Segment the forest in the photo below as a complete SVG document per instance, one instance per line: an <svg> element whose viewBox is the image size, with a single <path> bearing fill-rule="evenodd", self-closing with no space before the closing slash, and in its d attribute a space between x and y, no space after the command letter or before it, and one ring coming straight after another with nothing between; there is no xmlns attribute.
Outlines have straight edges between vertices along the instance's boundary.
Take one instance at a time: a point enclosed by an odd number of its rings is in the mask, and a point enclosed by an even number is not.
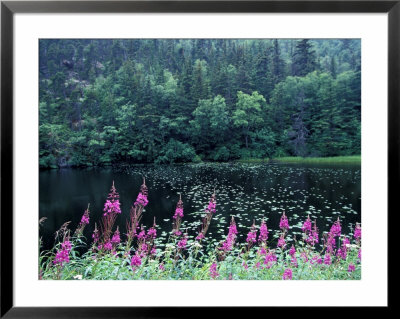
<svg viewBox="0 0 400 319"><path fill-rule="evenodd" d="M359 155L361 151L361 40L355 39L115 39L40 39L39 44L39 166L43 168L99 166L122 163L172 163L272 158L292 156L311 157L325 157Z"/></svg>

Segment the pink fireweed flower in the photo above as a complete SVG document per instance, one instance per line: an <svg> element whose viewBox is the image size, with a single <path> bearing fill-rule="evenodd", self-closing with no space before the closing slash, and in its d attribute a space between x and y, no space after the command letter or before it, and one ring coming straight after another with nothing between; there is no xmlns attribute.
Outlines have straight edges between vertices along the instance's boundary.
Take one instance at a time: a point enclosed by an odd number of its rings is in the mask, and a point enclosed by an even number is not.
<svg viewBox="0 0 400 319"><path fill-rule="evenodd" d="M339 217L337 220L332 226L330 230L330 232L334 237L342 235L341 234L341 227Z"/></svg>
<svg viewBox="0 0 400 319"><path fill-rule="evenodd" d="M108 198L105 203L103 211L104 211L103 217L111 214L120 214L121 212L119 200L119 195L117 192L113 182L110 193L109 192Z"/></svg>
<svg viewBox="0 0 400 319"><path fill-rule="evenodd" d="M266 224L263 219L260 228L259 242L261 242L266 243L266 242L268 238L268 233L269 235L268 229Z"/></svg>
<svg viewBox="0 0 400 319"><path fill-rule="evenodd" d="M282 277L283 280L291 280L292 278L292 270L289 268L285 269L285 270Z"/></svg>
<svg viewBox="0 0 400 319"><path fill-rule="evenodd" d="M65 240L61 245L62 249L65 250L70 251L72 247L71 242L69 240Z"/></svg>
<svg viewBox="0 0 400 319"><path fill-rule="evenodd" d="M60 248L57 252L54 260L53 263L62 267L63 265L64 264L69 262L69 254L72 248L71 241L70 243L69 239L65 239L63 243L61 243L61 250Z"/></svg>
<svg viewBox="0 0 400 319"><path fill-rule="evenodd" d="M90 220L89 215L90 211L89 213L89 205L88 208L87 208L82 216L80 223L80 226L84 225L88 225Z"/></svg>
<svg viewBox="0 0 400 319"><path fill-rule="evenodd" d="M164 271L165 269L164 265L165 264L161 263L159 265L159 270Z"/></svg>
<svg viewBox="0 0 400 319"><path fill-rule="evenodd" d="M57 264L61 266L62 268L63 264L70 262L69 261L69 251L61 249L57 252L54 260L53 263L57 265Z"/></svg>
<svg viewBox="0 0 400 319"><path fill-rule="evenodd" d="M263 247L262 247L258 250L258 254L261 255L266 255L267 253L266 249Z"/></svg>
<svg viewBox="0 0 400 319"><path fill-rule="evenodd" d="M291 249L290 247L289 253L293 258L294 254L295 256L296 250L293 244L292 243Z"/></svg>
<svg viewBox="0 0 400 319"><path fill-rule="evenodd" d="M215 262L210 266L209 270L210 274L210 277L214 279L218 277L219 275L219 273L217 271L217 265Z"/></svg>
<svg viewBox="0 0 400 319"><path fill-rule="evenodd" d="M332 261L331 260L331 255L329 253L325 253L324 260L324 264L329 265L330 265Z"/></svg>
<svg viewBox="0 0 400 319"><path fill-rule="evenodd" d="M196 239L197 240L199 241L200 240L204 239L204 235L201 231L197 236Z"/></svg>
<svg viewBox="0 0 400 319"><path fill-rule="evenodd" d="M179 247L177 248L184 249L185 249L187 244L187 235L185 234L182 239L178 242L177 246Z"/></svg>
<svg viewBox="0 0 400 319"><path fill-rule="evenodd" d="M138 239L145 239L146 238L146 234L145 230L141 229L140 233L137 235Z"/></svg>
<svg viewBox="0 0 400 319"><path fill-rule="evenodd" d="M106 250L112 250L112 244L109 240L108 242L104 244L103 248Z"/></svg>
<svg viewBox="0 0 400 319"><path fill-rule="evenodd" d="M97 228L97 226L95 223L95 228L93 233L92 236L94 243L94 244L98 242L99 240L99 236L100 238L99 232Z"/></svg>
<svg viewBox="0 0 400 319"><path fill-rule="evenodd" d="M103 216L107 216L109 214L119 214L121 213L119 200L112 201L108 200L107 199L103 209L104 213Z"/></svg>
<svg viewBox="0 0 400 319"><path fill-rule="evenodd" d="M272 265L276 263L277 259L277 257L273 251L269 251L267 255L265 257L264 263L266 266L266 268L270 268Z"/></svg>
<svg viewBox="0 0 400 319"><path fill-rule="evenodd" d="M218 248L226 252L232 250L237 233L238 233L237 230L236 224L234 219L232 216L232 218L228 233L226 240L223 242L222 247Z"/></svg>
<svg viewBox="0 0 400 319"><path fill-rule="evenodd" d="M246 242L250 244L250 245L254 244L257 240L257 231L254 224L253 224L252 228L248 234L247 237Z"/></svg>
<svg viewBox="0 0 400 319"><path fill-rule="evenodd" d="M144 207L148 204L148 200L147 196L143 194L140 192L137 197L136 202L135 200L134 206L138 206L139 205L143 207Z"/></svg>
<svg viewBox="0 0 400 319"><path fill-rule="evenodd" d="M347 256L347 252L346 249L342 248L339 248L337 251L336 256L344 260L345 260Z"/></svg>
<svg viewBox="0 0 400 319"><path fill-rule="evenodd" d="M216 208L215 193L215 189L213 194L214 195L212 195L208 205L206 209L205 208L206 213L210 213L212 214L216 212Z"/></svg>
<svg viewBox="0 0 400 319"><path fill-rule="evenodd" d="M311 232L310 231L308 237L305 241L309 244L313 246L320 241L319 240L318 230L316 226L316 222L314 220L314 226Z"/></svg>
<svg viewBox="0 0 400 319"><path fill-rule="evenodd" d="M350 272L350 273L354 271L355 271L355 265L351 263L348 265L348 272Z"/></svg>
<svg viewBox="0 0 400 319"><path fill-rule="evenodd" d="M281 236L278 240L278 245L276 245L282 249L284 249L286 245L286 242L283 236Z"/></svg>
<svg viewBox="0 0 400 319"><path fill-rule="evenodd" d="M148 230L147 235L147 237L150 239L155 239L156 237L156 233L157 233L155 228L153 227L152 227Z"/></svg>
<svg viewBox="0 0 400 319"><path fill-rule="evenodd" d="M357 222L355 228L354 233L354 237L357 241L361 240L361 227Z"/></svg>
<svg viewBox="0 0 400 319"><path fill-rule="evenodd" d="M344 237L342 242L342 246L345 247L350 244L350 240L346 237Z"/></svg>
<svg viewBox="0 0 400 319"><path fill-rule="evenodd" d="M302 252L301 254L301 258L302 258L304 263L308 262L308 257L306 252Z"/></svg>
<svg viewBox="0 0 400 319"><path fill-rule="evenodd" d="M140 266L141 264L141 259L136 253L133 257L132 255L131 261L131 265L134 269L136 266Z"/></svg>
<svg viewBox="0 0 400 319"><path fill-rule="evenodd" d="M280 226L279 224L280 229L284 230L284 231L289 229L289 225L287 217L285 214L285 212L283 212L283 216L282 214L280 221Z"/></svg>
<svg viewBox="0 0 400 319"><path fill-rule="evenodd" d="M302 227L302 231L306 233L309 232L311 232L312 225L311 222L310 217L308 216Z"/></svg>
<svg viewBox="0 0 400 319"><path fill-rule="evenodd" d="M243 262L242 265L244 268L245 269L247 270L248 268L248 266L246 262Z"/></svg>
<svg viewBox="0 0 400 319"><path fill-rule="evenodd" d="M121 240L120 237L119 229L117 227L117 229L114 233L112 238L111 241L114 244L119 244Z"/></svg>

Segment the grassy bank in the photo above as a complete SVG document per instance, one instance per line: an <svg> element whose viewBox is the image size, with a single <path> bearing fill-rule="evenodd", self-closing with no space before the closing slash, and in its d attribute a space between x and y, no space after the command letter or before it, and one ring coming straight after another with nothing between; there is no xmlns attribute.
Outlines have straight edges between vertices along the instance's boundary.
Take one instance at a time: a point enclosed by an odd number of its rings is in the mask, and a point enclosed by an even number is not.
<svg viewBox="0 0 400 319"><path fill-rule="evenodd" d="M267 159L269 158L255 158L241 159L236 162L245 163L268 163L272 162L289 163L300 163L298 164L304 163L317 164L321 163L321 164L325 163L334 164L361 164L361 155L355 155L353 156L347 156L325 157L282 157Z"/></svg>

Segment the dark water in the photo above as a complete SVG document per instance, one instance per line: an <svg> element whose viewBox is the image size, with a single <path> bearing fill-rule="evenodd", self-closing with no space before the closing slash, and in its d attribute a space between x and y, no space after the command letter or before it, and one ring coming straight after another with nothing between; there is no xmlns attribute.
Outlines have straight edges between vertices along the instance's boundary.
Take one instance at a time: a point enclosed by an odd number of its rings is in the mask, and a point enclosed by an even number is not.
<svg viewBox="0 0 400 319"><path fill-rule="evenodd" d="M99 224L104 203L113 181L120 195L122 213L117 220L121 232L125 234L125 222L129 215L130 208L136 198L144 175L149 191L149 202L141 222L147 227L151 226L155 216L158 227L158 236L165 240L171 228L173 214L180 192L184 203L184 221L181 228L187 228L189 236L196 237L204 211L215 186L217 199L217 211L212 221L207 237L217 242L226 236L231 216L235 217L240 235L239 240L243 241L254 219L259 226L262 218L266 219L271 239L277 234L281 214L284 209L289 219L291 237L301 233L301 227L308 214L316 221L320 232L329 230L332 223L339 217L342 222L342 233L346 234L351 233L354 224L361 221L361 167L357 165L244 164L240 163L214 164L206 164L167 166L137 166L102 169L66 169L41 171L39 182L39 217L47 217L40 231L45 248L51 248L54 242L54 234L64 222L71 221L70 228L74 231L86 207L90 203L90 224L84 232L89 239L95 221Z"/></svg>

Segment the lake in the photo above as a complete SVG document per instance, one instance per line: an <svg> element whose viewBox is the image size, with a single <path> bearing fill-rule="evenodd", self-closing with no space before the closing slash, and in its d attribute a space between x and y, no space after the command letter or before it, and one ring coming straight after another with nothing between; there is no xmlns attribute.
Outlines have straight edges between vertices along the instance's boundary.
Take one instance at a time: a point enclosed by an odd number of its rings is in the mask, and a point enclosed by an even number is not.
<svg viewBox="0 0 400 319"><path fill-rule="evenodd" d="M158 236L165 241L172 227L172 218L180 193L184 204L184 217L181 229L188 229L189 238L197 236L205 208L214 189L216 190L217 208L206 237L212 239L214 245L226 236L231 216L235 217L239 233L239 241L244 242L247 234L254 220L258 226L264 218L270 231L269 239L276 240L280 217L284 210L288 217L290 227L288 241L301 234L301 227L308 214L316 221L320 232L329 230L332 223L339 217L342 222L342 234L350 234L356 222L361 222L361 166L352 164L345 165L323 164L297 164L202 163L196 164L159 166L153 165L121 166L116 168L64 169L39 171L39 218L47 217L40 231L45 248L52 248L54 241L54 234L64 222L70 221L70 228L74 231L79 222L84 211L90 202L90 225L85 228L85 236L90 239L95 223L99 224L104 204L113 181L120 196L122 213L117 220L121 233L125 233L125 224L130 208L135 201L144 175L149 191L149 203L143 215L142 222L147 228L151 226L155 216L158 227Z"/></svg>

